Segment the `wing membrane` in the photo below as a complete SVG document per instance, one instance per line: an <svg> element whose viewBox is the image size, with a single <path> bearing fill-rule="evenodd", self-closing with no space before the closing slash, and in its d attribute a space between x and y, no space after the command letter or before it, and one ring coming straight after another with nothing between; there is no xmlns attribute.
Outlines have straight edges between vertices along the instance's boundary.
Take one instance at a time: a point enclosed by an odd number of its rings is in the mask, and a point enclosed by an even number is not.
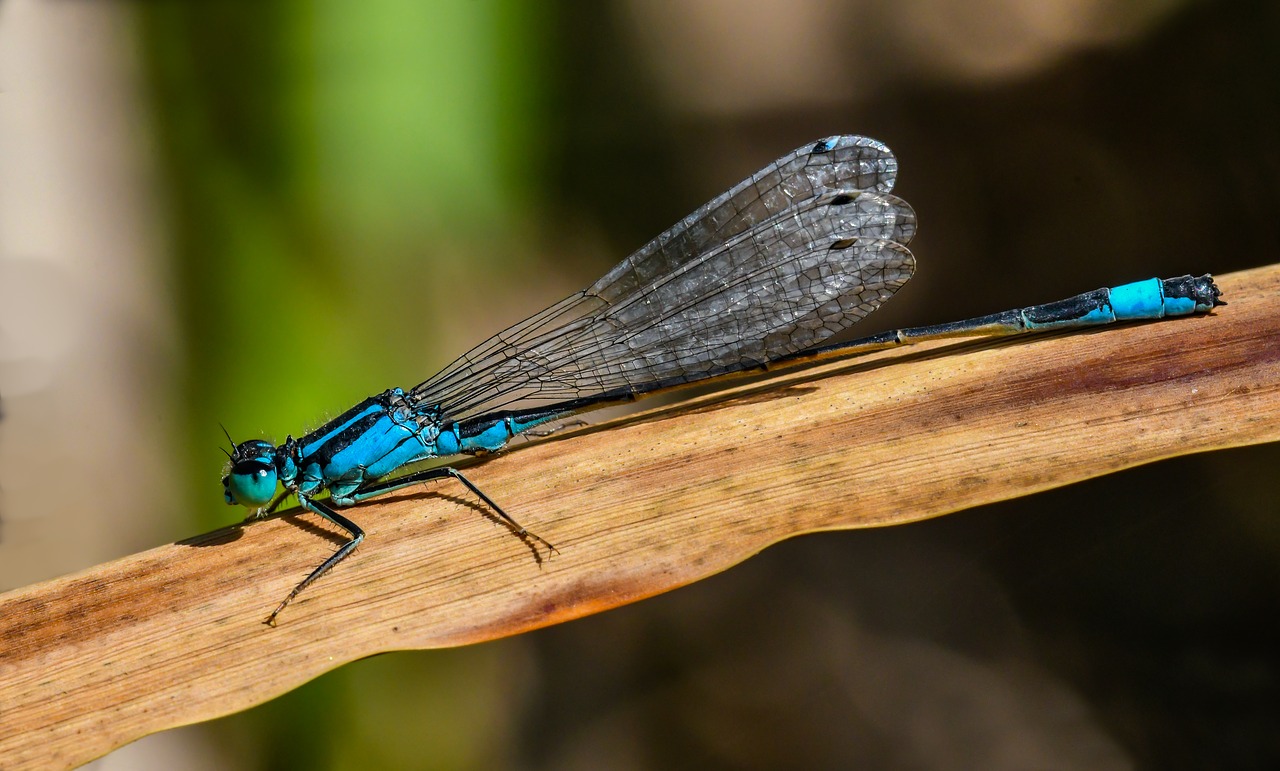
<svg viewBox="0 0 1280 771"><path fill-rule="evenodd" d="M815 345L869 314L910 278L915 262L906 247L916 231L915 213L905 201L890 194L898 164L885 145L862 137L844 136L821 141L784 156L680 221L615 267L592 286L499 333L411 391L411 400L439 405L447 419L461 419L512 406L549 404L622 388L645 390L646 384L690 382L750 367Z"/></svg>

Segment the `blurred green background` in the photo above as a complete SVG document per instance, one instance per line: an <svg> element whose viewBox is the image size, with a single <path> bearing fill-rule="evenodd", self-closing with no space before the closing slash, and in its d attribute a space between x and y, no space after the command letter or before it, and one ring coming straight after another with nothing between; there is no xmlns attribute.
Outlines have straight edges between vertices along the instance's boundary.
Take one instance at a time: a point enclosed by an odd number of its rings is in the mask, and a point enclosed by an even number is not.
<svg viewBox="0 0 1280 771"><path fill-rule="evenodd" d="M887 141L903 163L897 190L919 210L918 277L858 332L972 316L1148 276L1230 271L1277 261L1280 230L1280 5L1270 1L1070 0L527 3L514 0L91 4L0 3L0 454L0 589L14 588L227 524L243 515L221 504L222 422L236 438L295 436L373 392L416 383L489 334L583 286L677 218L784 152L829 133L861 133ZM730 572L652 601L508 640L456 650L391 654L346 666L253 711L139 741L99 762L97 768L1268 768L1280 763L1280 642L1270 623L1280 608L1275 446L1176 459L1084 484L907 527L804 537L775 547Z"/></svg>

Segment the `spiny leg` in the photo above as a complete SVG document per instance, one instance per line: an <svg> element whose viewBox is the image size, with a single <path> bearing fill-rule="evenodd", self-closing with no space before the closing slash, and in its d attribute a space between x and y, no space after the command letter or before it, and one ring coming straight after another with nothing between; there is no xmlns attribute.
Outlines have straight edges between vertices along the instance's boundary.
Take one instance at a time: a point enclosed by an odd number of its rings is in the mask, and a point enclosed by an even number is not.
<svg viewBox="0 0 1280 771"><path fill-rule="evenodd" d="M560 553L554 545L527 529L515 520L459 471L452 467L440 467L415 472L405 476L368 485L350 496L350 502L358 502L408 486L424 482L450 477L458 480L474 493L488 506L499 515L516 535L529 544L534 541L546 547L548 553Z"/></svg>
<svg viewBox="0 0 1280 771"><path fill-rule="evenodd" d="M317 514L347 531L352 538L327 559L296 586L289 593L264 622L268 625L274 627L278 616L283 610L298 594L344 559L361 543L365 536L364 531L352 521L337 513L332 507L303 495L299 495L299 501L304 508Z"/></svg>

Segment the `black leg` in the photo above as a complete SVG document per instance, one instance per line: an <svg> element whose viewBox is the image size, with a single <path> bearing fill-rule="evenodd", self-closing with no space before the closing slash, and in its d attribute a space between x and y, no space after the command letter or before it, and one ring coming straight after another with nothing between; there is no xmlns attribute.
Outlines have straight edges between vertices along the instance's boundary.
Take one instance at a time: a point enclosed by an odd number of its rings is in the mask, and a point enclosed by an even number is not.
<svg viewBox="0 0 1280 771"><path fill-rule="evenodd" d="M409 474L405 476L374 483L360 489L350 497L352 502L358 502L414 484L451 477L461 482L504 520L514 533L531 546L534 541L543 545L549 553L559 551L551 543L528 530L517 522L475 485L456 469L451 467L438 467Z"/></svg>
<svg viewBox="0 0 1280 771"><path fill-rule="evenodd" d="M352 538L315 569L289 593L264 622L268 625L274 627L279 614L298 594L348 556L362 541L365 535L364 531L352 521L339 514L331 507L321 502L312 500L305 496L299 494L299 501L304 508L325 518L347 531Z"/></svg>

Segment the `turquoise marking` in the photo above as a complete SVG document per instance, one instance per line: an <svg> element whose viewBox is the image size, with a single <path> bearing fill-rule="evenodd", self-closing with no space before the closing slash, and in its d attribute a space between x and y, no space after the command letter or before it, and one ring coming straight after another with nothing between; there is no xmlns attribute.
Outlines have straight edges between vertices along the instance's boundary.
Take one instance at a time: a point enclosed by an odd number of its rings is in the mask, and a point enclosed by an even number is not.
<svg viewBox="0 0 1280 771"><path fill-rule="evenodd" d="M379 458L368 465L366 472L369 477L378 478L388 475L403 466L428 458L437 456L435 444L424 441L423 433L434 432L434 427L428 427L421 432L405 431L400 433L401 438L398 444L392 447Z"/></svg>
<svg viewBox="0 0 1280 771"><path fill-rule="evenodd" d="M454 423L442 428L434 441L435 453L441 457L450 455L480 452L498 452L506 446L512 438L532 428L566 416L563 412L539 413L524 420L508 413L475 431L475 422L464 426Z"/></svg>
<svg viewBox="0 0 1280 771"><path fill-rule="evenodd" d="M502 449L513 437L539 425L565 417L565 413L552 412L537 414L523 421L510 413L498 419L475 434L459 438L459 430L456 423L450 432L450 440L458 443L456 449L452 449L452 453L446 452L445 443L441 442L446 432L442 432L441 437L437 438L436 445L441 455L456 453L467 453L479 451L496 452Z"/></svg>
<svg viewBox="0 0 1280 771"><path fill-rule="evenodd" d="M345 501L350 500L352 494L363 484L365 477L364 470L358 467L348 470L340 476L332 478L326 483L332 500L342 505Z"/></svg>
<svg viewBox="0 0 1280 771"><path fill-rule="evenodd" d="M1066 327L1080 325L1098 325L1111 323L1115 321L1117 317L1111 305L1105 305L1092 311L1075 321L1065 321L1059 323L1053 326Z"/></svg>
<svg viewBox="0 0 1280 771"><path fill-rule="evenodd" d="M316 494L324 488L325 480L318 463L312 462L306 465L303 469L298 486L298 491L306 495Z"/></svg>
<svg viewBox="0 0 1280 771"><path fill-rule="evenodd" d="M371 469L406 441L412 439L414 435L413 430L384 413L379 419L366 429L348 445L333 455L324 468L324 476L331 478L343 476L349 469L360 467ZM370 472L371 476L380 476L380 474ZM422 444L414 442L420 449Z"/></svg>
<svg viewBox="0 0 1280 771"><path fill-rule="evenodd" d="M283 462L280 466L279 473L281 481L288 485L297 477L298 469L296 464L292 456L288 454L282 454Z"/></svg>
<svg viewBox="0 0 1280 771"><path fill-rule="evenodd" d="M1188 298L1180 298L1166 298L1164 305L1165 315L1172 316L1189 315L1198 311L1207 310L1204 306L1198 305L1195 300Z"/></svg>
<svg viewBox="0 0 1280 771"><path fill-rule="evenodd" d="M1115 320L1153 319L1162 318L1167 311L1161 279L1149 279L1115 287L1110 290L1110 300L1115 312Z"/></svg>
<svg viewBox="0 0 1280 771"><path fill-rule="evenodd" d="M372 400L368 407L341 424L329 428L324 434L317 436L308 436L312 441L301 448L301 455L305 457L315 454L324 444L349 427L372 414L383 411L383 407Z"/></svg>
<svg viewBox="0 0 1280 771"><path fill-rule="evenodd" d="M459 454L461 453L461 442L457 432L457 424L455 423L447 427L442 429L435 442L438 455L442 457Z"/></svg>
<svg viewBox="0 0 1280 771"><path fill-rule="evenodd" d="M508 422L509 418L503 418L477 434L462 438L460 451L465 452L480 450L495 452L503 448L513 436Z"/></svg>

